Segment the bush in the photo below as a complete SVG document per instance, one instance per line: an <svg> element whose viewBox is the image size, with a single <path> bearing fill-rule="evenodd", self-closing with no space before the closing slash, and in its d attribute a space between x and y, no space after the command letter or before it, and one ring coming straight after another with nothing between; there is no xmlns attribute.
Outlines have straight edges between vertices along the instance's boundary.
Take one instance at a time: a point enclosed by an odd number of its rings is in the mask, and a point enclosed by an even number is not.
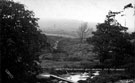
<svg viewBox="0 0 135 83"><path fill-rule="evenodd" d="M92 80L91 78L87 79L88 83L104 83L111 82L115 82L122 79L127 79L128 77L128 76L123 74L117 73L112 73L114 74L110 73L112 74L106 74L108 73L104 74L106 73L100 75L96 77L95 76Z"/></svg>
<svg viewBox="0 0 135 83"><path fill-rule="evenodd" d="M81 61L83 59L81 57L77 57L71 56L67 58L65 58L65 61Z"/></svg>

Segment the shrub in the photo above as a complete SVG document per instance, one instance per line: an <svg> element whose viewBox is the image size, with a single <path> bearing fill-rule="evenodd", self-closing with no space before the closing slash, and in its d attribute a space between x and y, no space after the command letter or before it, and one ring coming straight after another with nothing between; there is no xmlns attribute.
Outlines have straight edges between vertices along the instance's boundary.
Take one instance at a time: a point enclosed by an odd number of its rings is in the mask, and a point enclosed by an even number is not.
<svg viewBox="0 0 135 83"><path fill-rule="evenodd" d="M127 79L128 77L128 76L123 74L117 73L109 73L111 74L103 73L105 74L102 73L101 75L97 76L92 79L91 78L87 79L88 83L104 83L111 82L115 82L122 79Z"/></svg>

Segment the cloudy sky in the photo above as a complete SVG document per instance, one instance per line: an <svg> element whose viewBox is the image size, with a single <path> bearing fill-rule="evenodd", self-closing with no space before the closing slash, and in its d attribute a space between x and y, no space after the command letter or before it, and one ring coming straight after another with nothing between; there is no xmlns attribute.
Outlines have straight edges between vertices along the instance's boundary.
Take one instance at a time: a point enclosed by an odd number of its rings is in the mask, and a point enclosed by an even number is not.
<svg viewBox="0 0 135 83"><path fill-rule="evenodd" d="M26 9L27 8L34 11L36 16L37 17L41 19L39 20L48 19L71 19L83 21L94 22L103 22L105 19L105 15L109 12L107 11L111 10L115 12L118 11L122 11L124 6L130 3L134 4L135 3L134 0L14 0L14 1L22 3L26 5ZM116 17L119 22L123 25L125 25L125 20L126 22L126 26L131 28L128 29L131 31L135 30L134 29L134 18L133 14L134 12L133 8L127 8L123 13L127 15L122 17L120 15Z"/></svg>

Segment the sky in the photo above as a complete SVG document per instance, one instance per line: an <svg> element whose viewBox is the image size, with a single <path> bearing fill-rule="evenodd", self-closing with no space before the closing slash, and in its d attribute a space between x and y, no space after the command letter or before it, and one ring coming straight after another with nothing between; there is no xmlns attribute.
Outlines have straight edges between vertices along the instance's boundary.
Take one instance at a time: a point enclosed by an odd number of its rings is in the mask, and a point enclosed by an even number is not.
<svg viewBox="0 0 135 83"><path fill-rule="evenodd" d="M14 0L12 1L19 2L25 4L26 8L30 10L34 11L36 17L40 18L40 20L47 19L70 19L83 21L92 22L97 22L101 23L104 22L105 18L105 17L108 13L109 10L111 10L115 12L119 11L123 11L124 6L130 3L135 4L135 1L133 0ZM115 18L123 25L129 27L129 31L134 31L135 28L134 27L135 22L134 21L135 16L133 16L134 12L134 9L132 8L126 8L123 13L126 15L124 16L119 15ZM126 25L125 23L126 21Z"/></svg>

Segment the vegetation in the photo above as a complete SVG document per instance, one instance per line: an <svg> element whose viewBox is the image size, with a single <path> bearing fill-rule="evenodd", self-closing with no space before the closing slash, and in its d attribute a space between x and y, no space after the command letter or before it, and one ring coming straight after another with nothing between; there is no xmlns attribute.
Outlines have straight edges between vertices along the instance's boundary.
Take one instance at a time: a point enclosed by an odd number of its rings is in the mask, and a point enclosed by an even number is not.
<svg viewBox="0 0 135 83"><path fill-rule="evenodd" d="M77 35L80 40L80 43L84 43L83 42L87 37L89 37L92 31L92 27L91 30L88 26L88 23L86 22L82 24L81 25L78 29L77 31Z"/></svg>
<svg viewBox="0 0 135 83"><path fill-rule="evenodd" d="M64 68L62 67L71 68L94 68L92 67L101 68L123 68L125 69L125 73L120 73L122 72L116 73L111 73L101 72L99 76L98 76L93 79L89 78L87 81L89 83L99 83L99 82L103 83L108 82L112 82L116 81L120 79L131 78L135 78L135 32L131 33L131 34L127 32L128 28L123 26L117 22L118 21L114 18L116 13L117 15L118 13L110 11L106 17L106 18L105 22L97 25L97 30L93 32L93 36L88 38L85 42L86 37L89 33L89 29L88 28L87 23L82 24L77 31L79 38L67 38L51 36L45 36L47 35L41 33L41 31L38 27L38 22L37 24L38 18L34 17L34 12L26 9L23 4L12 2L14 1L2 0L0 2L0 31L1 35L0 42L0 48L1 46L0 55L1 61L0 66L2 63L2 66L0 67L2 75L0 78L2 77L2 81L5 83L36 83L38 80L34 77L41 72L45 72L41 69L44 68L48 68L47 70L52 73L58 73L54 71L54 68ZM53 48L56 43L57 41L57 48ZM86 81L78 81L81 83L85 82L86 83ZM48 80L45 82L53 82L49 80Z"/></svg>
<svg viewBox="0 0 135 83"><path fill-rule="evenodd" d="M130 78L126 75L119 73L114 73L116 72L110 73L109 74L105 72L104 73L100 75L95 77L92 79L88 78L90 79L87 79L87 83L100 83L98 82L103 83L111 83L109 82L113 83L119 80L128 79Z"/></svg>
<svg viewBox="0 0 135 83"><path fill-rule="evenodd" d="M114 18L113 12L110 11L108 15L105 17L107 18L104 23L99 24L97 25L97 29L94 33L93 31L93 37L87 39L88 43L92 44L94 46L93 51L97 55L99 60L100 60L100 65L104 68L124 68L126 73L130 78L134 78L135 76L134 69L135 71L135 60L132 60L135 58L135 54L134 49L135 49L134 42L135 44L134 38L135 40L134 33L130 34L126 31L127 29L127 27L124 27L119 24ZM118 77L124 76L123 75L122 73L117 73L121 75L117 76L113 75L114 74L108 74L106 77L103 73L99 75L99 76L91 80L94 80L93 83L103 82L103 83L108 81L122 79ZM125 76L125 73L124 75Z"/></svg>
<svg viewBox="0 0 135 83"><path fill-rule="evenodd" d="M51 68L55 68L59 67L57 68L63 67L61 68L66 67L73 68L77 67L79 68L90 67L94 64L98 62L95 62L95 58L94 53L90 50L92 50L92 46L86 43L87 42L81 43L82 45L80 46L80 40L77 38L74 39L70 38L56 37L48 36L48 41L52 41L54 43L51 43L53 47L53 44L55 44L55 41L59 41L57 50L54 50L53 52L46 54L40 55L43 56L42 60L42 64L41 64L43 68L47 67L49 68L53 67Z"/></svg>
<svg viewBox="0 0 135 83"><path fill-rule="evenodd" d="M0 52L2 63L2 70L1 68L2 76L2 82L7 83L16 83L31 82L33 83L35 79L31 80L34 76L40 72L41 72L41 69L39 63L39 53L42 49L46 50L45 49L49 51L49 44L47 43L47 39L45 35L41 34L39 29L38 28L38 22L37 24L38 18L35 18L34 15L33 11L26 10L23 4L12 2L14 1L3 0L5 1L0 1L0 34L1 32L0 45L1 49Z"/></svg>

